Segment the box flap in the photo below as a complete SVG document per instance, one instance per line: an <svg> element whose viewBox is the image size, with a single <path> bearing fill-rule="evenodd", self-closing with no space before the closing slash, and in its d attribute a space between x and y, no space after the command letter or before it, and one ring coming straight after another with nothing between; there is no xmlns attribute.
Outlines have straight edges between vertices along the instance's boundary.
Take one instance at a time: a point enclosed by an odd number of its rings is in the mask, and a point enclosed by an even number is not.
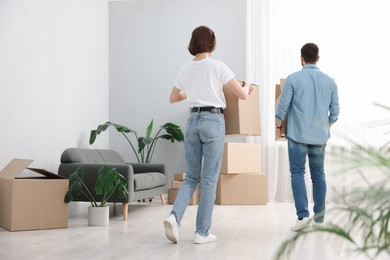
<svg viewBox="0 0 390 260"><path fill-rule="evenodd" d="M11 180L18 176L24 170L28 167L27 166L31 164L33 160L25 159L13 159L8 165L4 167L4 168L0 173L0 180L1 178L4 179Z"/></svg>
<svg viewBox="0 0 390 260"><path fill-rule="evenodd" d="M67 179L64 177L59 175L48 171L44 169L34 168L29 168L31 167L27 168L28 169L35 172L45 176L46 177L54 179Z"/></svg>

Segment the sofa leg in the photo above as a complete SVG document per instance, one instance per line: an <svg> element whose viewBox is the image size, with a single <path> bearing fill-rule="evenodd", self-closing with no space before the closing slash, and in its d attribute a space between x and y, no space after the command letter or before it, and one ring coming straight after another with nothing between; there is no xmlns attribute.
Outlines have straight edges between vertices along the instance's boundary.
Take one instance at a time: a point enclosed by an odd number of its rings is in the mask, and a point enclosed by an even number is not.
<svg viewBox="0 0 390 260"><path fill-rule="evenodd" d="M164 194L160 194L160 198L163 206L165 206L165 201Z"/></svg>
<svg viewBox="0 0 390 260"><path fill-rule="evenodd" d="M123 211L124 222L125 220L126 222L128 215L128 204L129 203L126 202L122 203Z"/></svg>

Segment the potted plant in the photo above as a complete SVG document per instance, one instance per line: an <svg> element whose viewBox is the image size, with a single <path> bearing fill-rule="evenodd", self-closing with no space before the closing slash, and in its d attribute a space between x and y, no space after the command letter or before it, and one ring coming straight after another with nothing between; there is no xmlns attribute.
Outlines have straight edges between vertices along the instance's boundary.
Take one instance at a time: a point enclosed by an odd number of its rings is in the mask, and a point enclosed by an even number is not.
<svg viewBox="0 0 390 260"><path fill-rule="evenodd" d="M88 209L88 224L93 226L108 225L109 221L109 208L106 204L110 198L114 195L121 199L126 200L128 192L127 189L127 181L124 176L119 173L115 168L109 168L105 166L100 167L94 188L94 191L96 195L102 196L101 202L97 202L92 192L87 187L83 181L84 177L84 171L83 167L78 167L76 171L69 177L69 189L65 196L65 202L68 203L77 199L82 192L90 201L91 205Z"/></svg>
<svg viewBox="0 0 390 260"><path fill-rule="evenodd" d="M362 254L369 259L376 259L383 256L390 257L390 146L390 142L386 142L383 146L376 148L368 147L352 142L353 145L358 148L351 156L343 158L343 162L347 162L349 166L342 171L347 172L352 169L356 170L366 185L362 187L356 187L342 196L340 196L341 202L327 213L331 216L333 221L325 224L305 227L283 242L279 247L274 258L279 259L292 253L298 241L311 235L317 233L322 233L337 237L348 242L357 254ZM362 171L369 169L371 174L374 172L380 174L379 179L373 181L374 178L366 178ZM375 124L376 126L389 125L389 120L385 120ZM390 111L390 107L377 104L376 105ZM390 133L388 130L386 134Z"/></svg>
<svg viewBox="0 0 390 260"><path fill-rule="evenodd" d="M178 141L180 142L184 140L184 135L180 127L172 123L166 123L162 125L154 137L152 137L153 125L153 118L147 128L146 132L146 136L139 136L137 132L125 126L107 121L107 122L98 126L96 130L92 130L90 134L89 144L93 144L100 133L106 131L112 125L117 131L123 135L129 144L137 159L138 163L151 163L154 151L158 140L163 139L171 141L171 142ZM130 139L126 134L133 134L138 144L138 148L137 150Z"/></svg>

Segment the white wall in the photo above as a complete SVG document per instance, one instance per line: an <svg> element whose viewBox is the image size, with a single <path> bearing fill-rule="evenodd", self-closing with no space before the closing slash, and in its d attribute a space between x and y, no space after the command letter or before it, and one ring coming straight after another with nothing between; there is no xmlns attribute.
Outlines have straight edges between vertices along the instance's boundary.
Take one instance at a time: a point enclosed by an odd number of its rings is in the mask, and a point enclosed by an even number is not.
<svg viewBox="0 0 390 260"><path fill-rule="evenodd" d="M34 159L32 167L41 167L56 172L62 151L69 147L88 147L89 131L103 121L108 119L108 3L104 0L0 0L0 7L0 130L0 168L4 167L13 157ZM108 137L101 137L98 141L100 146L108 146Z"/></svg>
<svg viewBox="0 0 390 260"><path fill-rule="evenodd" d="M125 2L119 1L113 1L109 3L110 15L110 119L114 122L125 125L139 132L143 135L149 122L153 118L155 122L155 134L159 126L169 121L178 124L184 132L188 110L185 102L173 105L169 104L169 95L179 68L192 57L187 50L192 31L196 26L205 25L210 27L215 31L217 39L217 47L213 57L224 61L236 74L236 79L244 79L246 71L246 1L238 0L165 0L138 0ZM172 143L162 140L157 146L153 162L161 162L166 164L167 174L185 171L184 156L184 143ZM110 134L110 148L117 150L129 161L136 161L129 146L121 135L113 131Z"/></svg>

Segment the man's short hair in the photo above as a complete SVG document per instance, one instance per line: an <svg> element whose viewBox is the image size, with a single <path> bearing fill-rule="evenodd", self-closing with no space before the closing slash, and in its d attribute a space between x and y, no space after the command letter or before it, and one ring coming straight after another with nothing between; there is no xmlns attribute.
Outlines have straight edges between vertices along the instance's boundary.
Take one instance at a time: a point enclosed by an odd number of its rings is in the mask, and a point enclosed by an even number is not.
<svg viewBox="0 0 390 260"><path fill-rule="evenodd" d="M319 49L317 45L313 43L306 43L301 49L301 55L303 59L306 63L316 63L317 61L318 56L319 52Z"/></svg>

